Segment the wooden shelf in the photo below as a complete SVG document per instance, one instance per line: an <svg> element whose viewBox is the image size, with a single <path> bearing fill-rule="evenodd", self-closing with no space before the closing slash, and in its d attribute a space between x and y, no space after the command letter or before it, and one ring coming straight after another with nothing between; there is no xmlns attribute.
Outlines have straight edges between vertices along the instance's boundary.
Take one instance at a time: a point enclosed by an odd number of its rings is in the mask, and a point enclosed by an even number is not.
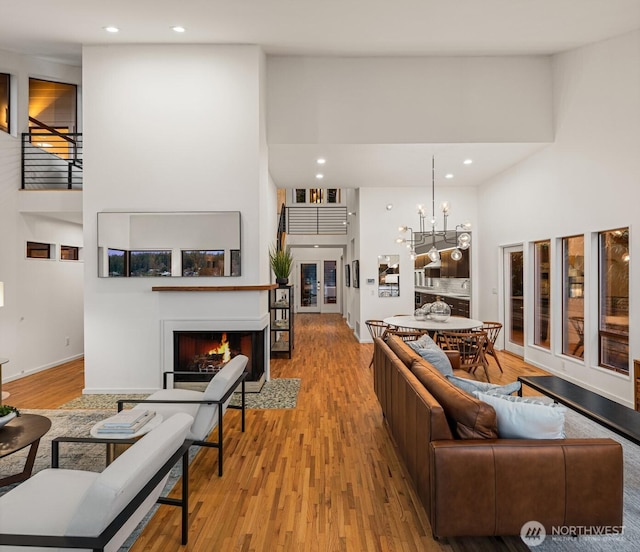
<svg viewBox="0 0 640 552"><path fill-rule="evenodd" d="M237 291L265 291L277 288L278 284L266 284L262 285L218 286L153 286L151 291L158 292L214 292Z"/></svg>

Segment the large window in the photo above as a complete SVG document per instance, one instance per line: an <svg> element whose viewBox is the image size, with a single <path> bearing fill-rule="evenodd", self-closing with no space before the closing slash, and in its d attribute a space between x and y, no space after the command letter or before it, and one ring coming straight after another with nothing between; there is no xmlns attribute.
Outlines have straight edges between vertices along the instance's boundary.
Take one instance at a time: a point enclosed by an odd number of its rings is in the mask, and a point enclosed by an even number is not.
<svg viewBox="0 0 640 552"><path fill-rule="evenodd" d="M10 132L10 74L0 73L0 131Z"/></svg>
<svg viewBox="0 0 640 552"><path fill-rule="evenodd" d="M534 319L534 344L549 349L550 347L550 319L549 315L550 303L550 240L535 242L534 258L535 274Z"/></svg>
<svg viewBox="0 0 640 552"><path fill-rule="evenodd" d="M562 354L580 358L584 358L584 236L579 236L562 238L563 282L562 340Z"/></svg>
<svg viewBox="0 0 640 552"><path fill-rule="evenodd" d="M171 276L171 250L158 250L156 251L130 251L129 256L130 270L129 275L132 277L158 277Z"/></svg>
<svg viewBox="0 0 640 552"><path fill-rule="evenodd" d="M599 255L599 365L628 375L629 369L629 236L628 227L599 233L598 243Z"/></svg>

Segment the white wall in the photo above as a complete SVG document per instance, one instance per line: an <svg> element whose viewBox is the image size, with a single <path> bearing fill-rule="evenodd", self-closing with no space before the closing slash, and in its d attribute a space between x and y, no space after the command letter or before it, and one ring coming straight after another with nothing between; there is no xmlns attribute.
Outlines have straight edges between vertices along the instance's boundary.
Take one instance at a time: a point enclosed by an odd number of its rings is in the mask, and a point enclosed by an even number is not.
<svg viewBox="0 0 640 552"><path fill-rule="evenodd" d="M23 196L30 192L21 192L20 153L20 135L28 128L28 78L34 77L80 85L81 73L79 68L54 63L0 51L0 72L11 74L13 99L11 110L12 134L0 132L0 279L5 285L5 306L0 309L0 357L9 358L10 362L3 366L3 377L5 381L49 367L79 356L83 347L82 304L83 293L82 284L83 262L38 261L26 260L26 240L34 240L49 243L83 246L80 226L30 215L24 217L19 213L25 204ZM39 210L65 211L67 207L64 202L57 202L53 208ZM65 346L67 336L70 344Z"/></svg>
<svg viewBox="0 0 640 552"><path fill-rule="evenodd" d="M261 108L264 104L264 55L255 46L87 46L83 50L85 155L84 230L88 250L96 245L96 212L104 210L159 211L230 210L242 212L242 276L235 278L199 278L196 284L225 286L269 283L267 248L275 236L275 188L268 178L264 124ZM95 256L88 255L85 280L86 392L129 391L155 389L160 385L161 319L261 319L268 313L267 292L152 293L151 285L168 285L155 279L98 279ZM181 285L194 285L194 280L181 280ZM273 214L263 214L262 207L272 210Z"/></svg>
<svg viewBox="0 0 640 552"><path fill-rule="evenodd" d="M499 287L499 246L543 239L554 239L579 234L586 234L585 247L588 251L592 233L627 226L631 228L630 350L632 359L640 356L640 335L634 330L640 322L640 282L637 277L637 261L640 257L640 240L636 240L640 184L640 97L640 31L556 56L553 61L555 127L556 142L483 186L479 195L479 225L482 230L482 241L478 240L482 259L478 285L473 286L483 290L479 297L481 314L484 319L501 319L498 297L489 291ZM525 359L598 391L628 405L632 405L633 387L631 379L597 368L597 330L595 318L587 316L585 322L585 363L576 362L559 354L559 312L557 304L552 325L554 340L551 353L529 345L525 349ZM591 273L587 275L587 306L597 303L596 259L591 257ZM552 297L560 297L559 268L556 264L553 280ZM531 300L532 289L528 289L526 300Z"/></svg>
<svg viewBox="0 0 640 552"><path fill-rule="evenodd" d="M358 294L360 298L359 322L362 329L359 336L361 341L371 341L364 324L367 319L381 319L401 313L414 313L414 262L410 257L406 245L396 243L396 238L403 236L398 230L399 226L407 225L417 229L419 222L416 205L425 204L430 197L431 189L426 187L415 188L363 188L359 190L359 207L357 213L361 229L360 250L360 288ZM448 200L451 206L448 227L455 229L456 224L470 222L472 230L472 251L474 251L480 235L477 222L477 192L476 188L458 187L444 188L436 184L435 193L436 210L442 201ZM400 297L378 297L377 285L367 285L366 280L372 278L377 282L378 255L400 255ZM443 222L441 213L436 211L437 229L442 229ZM472 279L477 269L477 256L472 254ZM477 285L472 285L472 306L475 302ZM394 206L390 211L385 208L390 203Z"/></svg>
<svg viewBox="0 0 640 552"><path fill-rule="evenodd" d="M269 97L268 128L270 144L305 143L374 143L547 142L553 138L551 101L551 74L549 58L544 56L474 57L335 58L294 56L270 56L268 60L269 80Z"/></svg>

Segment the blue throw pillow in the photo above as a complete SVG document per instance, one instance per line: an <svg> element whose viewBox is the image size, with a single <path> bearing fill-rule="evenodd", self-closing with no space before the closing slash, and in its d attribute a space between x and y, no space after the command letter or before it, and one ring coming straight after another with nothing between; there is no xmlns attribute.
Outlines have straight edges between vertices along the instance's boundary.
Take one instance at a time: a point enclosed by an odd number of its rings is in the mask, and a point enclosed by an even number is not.
<svg viewBox="0 0 640 552"><path fill-rule="evenodd" d="M506 395L510 395L520 390L522 383L517 381L503 386L459 377L451 375L452 376L447 376L449 381L461 389L472 395L476 390L485 393L496 393Z"/></svg>
<svg viewBox="0 0 640 552"><path fill-rule="evenodd" d="M501 438L526 439L565 439L564 427L566 407L555 403L547 404L534 399L496 394L487 394L476 391L473 395L492 406L496 412L498 428L498 433Z"/></svg>
<svg viewBox="0 0 640 552"><path fill-rule="evenodd" d="M453 375L453 370L450 362L443 350L436 346L433 348L426 348L418 349L418 354L427 361L435 368L445 376L449 376Z"/></svg>
<svg viewBox="0 0 640 552"><path fill-rule="evenodd" d="M426 333L421 336L418 339L406 342L414 351L419 352L420 349L431 348L438 347L431 337Z"/></svg>

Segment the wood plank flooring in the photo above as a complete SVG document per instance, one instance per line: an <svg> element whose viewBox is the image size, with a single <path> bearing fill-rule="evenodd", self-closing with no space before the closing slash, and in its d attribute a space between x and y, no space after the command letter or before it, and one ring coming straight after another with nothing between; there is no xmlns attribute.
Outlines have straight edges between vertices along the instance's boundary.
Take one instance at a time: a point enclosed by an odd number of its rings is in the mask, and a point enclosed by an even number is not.
<svg viewBox="0 0 640 552"><path fill-rule="evenodd" d="M452 539L434 542L425 512L414 492L385 427L373 389L370 363L373 345L358 343L340 315L296 315L296 344L292 359L271 359L271 375L275 378L302 378L297 408L289 410L248 410L246 433L239 431L239 412L228 410L225 419L225 472L222 478L217 477L217 450L203 448L193 461L190 476L190 516L189 545L181 548L178 509L162 505L130 552L186 550L198 552L227 551L398 551L527 550L519 539ZM4 385L11 394L8 403L20 408L55 408L80 394L83 385L81 360ZM501 375L494 360L490 359L491 380L497 383L514 381L521 374L545 374L513 356L499 353L505 373Z"/></svg>

